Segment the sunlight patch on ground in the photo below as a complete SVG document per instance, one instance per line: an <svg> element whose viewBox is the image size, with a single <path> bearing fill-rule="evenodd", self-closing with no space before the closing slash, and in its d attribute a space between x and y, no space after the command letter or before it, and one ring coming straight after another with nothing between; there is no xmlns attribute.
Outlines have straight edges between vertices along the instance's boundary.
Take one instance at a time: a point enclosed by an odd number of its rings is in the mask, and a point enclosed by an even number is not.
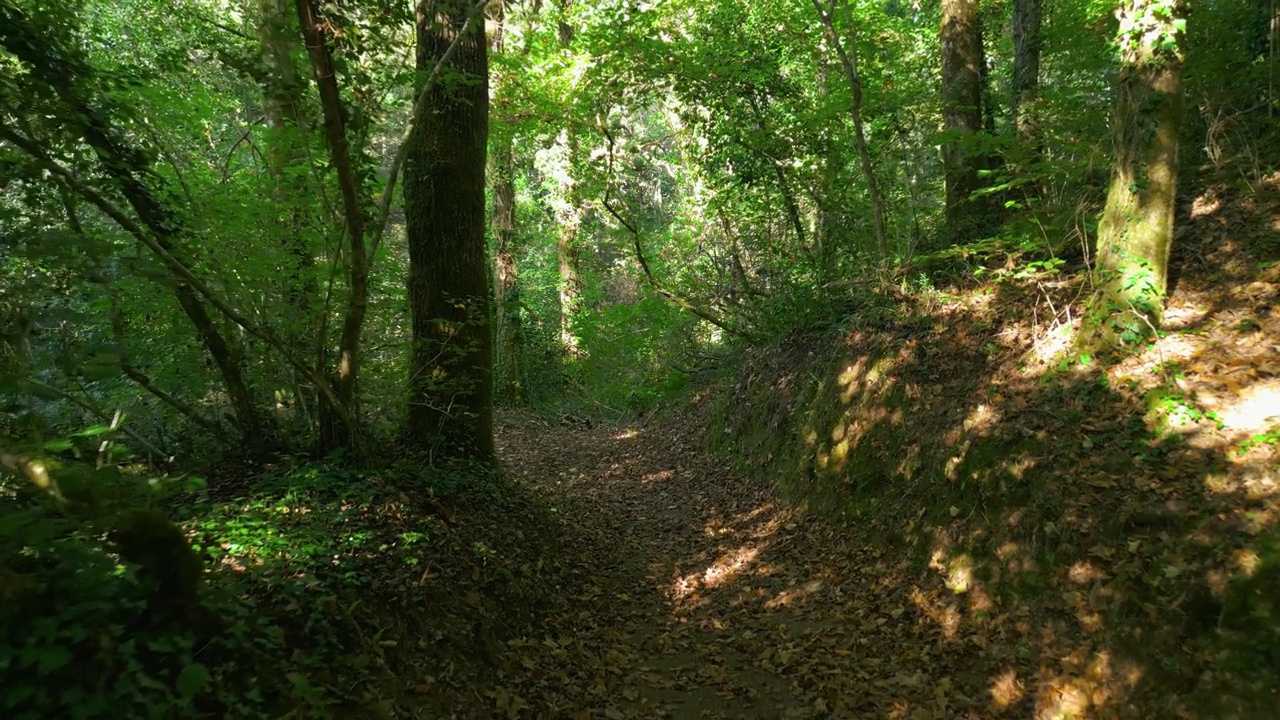
<svg viewBox="0 0 1280 720"><path fill-rule="evenodd" d="M671 597L677 602L677 611L688 611L696 608L705 603L705 599L700 597L701 590L713 590L741 576L755 561L767 545L744 546L722 554L716 561L702 571L676 577L669 590Z"/></svg>
<svg viewBox="0 0 1280 720"><path fill-rule="evenodd" d="M1173 362L1182 363L1202 352L1202 341L1192 336L1173 333L1162 338L1152 345L1148 349L1118 363L1108 370L1108 375L1114 381L1158 375L1161 367Z"/></svg>
<svg viewBox="0 0 1280 720"><path fill-rule="evenodd" d="M734 520L734 524L739 526L756 521L766 514L776 510L776 506L772 503L764 503L749 511L739 514Z"/></svg>
<svg viewBox="0 0 1280 720"><path fill-rule="evenodd" d="M639 430L628 428L612 436L611 439L620 441L634 439L640 435Z"/></svg>
<svg viewBox="0 0 1280 720"><path fill-rule="evenodd" d="M997 409L985 404L977 404L970 412L964 421L963 426L966 430L973 431L981 431L990 430L994 425L1002 420L1002 413Z"/></svg>
<svg viewBox="0 0 1280 720"><path fill-rule="evenodd" d="M962 620L961 614L954 603L944 604L923 591L919 587L912 588L911 599L912 603L927 617L937 624L942 631L944 637L949 640L957 638Z"/></svg>
<svg viewBox="0 0 1280 720"><path fill-rule="evenodd" d="M943 550L936 550L930 561L930 567L940 572L947 588L956 594L962 594L968 591L973 581L973 560L968 554L962 554L948 559Z"/></svg>
<svg viewBox="0 0 1280 720"><path fill-rule="evenodd" d="M1090 584L1102 578L1102 573L1091 560L1080 560L1073 564L1068 571L1068 578L1074 583L1079 585Z"/></svg>
<svg viewBox="0 0 1280 720"><path fill-rule="evenodd" d="M1264 432L1273 425L1280 422L1280 378L1255 384L1242 390L1234 400L1221 405L1217 412L1225 430L1253 435Z"/></svg>
<svg viewBox="0 0 1280 720"><path fill-rule="evenodd" d="M824 587L824 582L820 579L815 579L796 587L785 589L766 602L764 607L769 610L774 610L791 605L812 595Z"/></svg>
<svg viewBox="0 0 1280 720"><path fill-rule="evenodd" d="M1042 366L1054 363L1061 357L1068 355L1074 346L1074 341L1077 330L1074 324L1065 324L1052 328L1041 337L1035 340L1032 348L1025 357L1027 362Z"/></svg>
<svg viewBox="0 0 1280 720"><path fill-rule="evenodd" d="M1034 716L1035 720L1077 720L1094 716L1107 706L1123 703L1126 693L1135 687L1143 676L1141 666L1128 662L1116 662L1108 651L1099 651L1091 656L1074 653L1063 661L1076 667L1070 675L1052 678L1043 683L1038 694Z"/></svg>
<svg viewBox="0 0 1280 720"><path fill-rule="evenodd" d="M736 530L728 524L724 523L721 518L713 518L705 523L703 527L703 535L709 538L716 538L735 534Z"/></svg>
<svg viewBox="0 0 1280 720"><path fill-rule="evenodd" d="M1212 215L1220 210L1222 206L1222 200L1215 192L1211 191L1202 194L1194 199L1190 215L1193 220L1198 218Z"/></svg>
<svg viewBox="0 0 1280 720"><path fill-rule="evenodd" d="M1051 683L1050 687L1041 692L1037 708L1034 715L1035 720L1076 720L1089 716L1085 714L1091 704L1086 680L1081 679L1071 679Z"/></svg>
<svg viewBox="0 0 1280 720"><path fill-rule="evenodd" d="M1015 669L1007 669L996 677L989 690L994 705L999 709L1006 709L1022 700L1025 695L1025 689Z"/></svg>
<svg viewBox="0 0 1280 720"><path fill-rule="evenodd" d="M645 474L642 478L642 483L647 484L669 481L674 477L674 471L670 469Z"/></svg>
<svg viewBox="0 0 1280 720"><path fill-rule="evenodd" d="M1209 314L1208 309L1199 306L1187 305L1171 305L1166 310L1164 315L1163 328L1172 331L1184 330L1204 321Z"/></svg>
<svg viewBox="0 0 1280 720"><path fill-rule="evenodd" d="M759 555L761 547L746 546L725 554L702 573L701 585L708 588L715 588L735 578L748 568Z"/></svg>

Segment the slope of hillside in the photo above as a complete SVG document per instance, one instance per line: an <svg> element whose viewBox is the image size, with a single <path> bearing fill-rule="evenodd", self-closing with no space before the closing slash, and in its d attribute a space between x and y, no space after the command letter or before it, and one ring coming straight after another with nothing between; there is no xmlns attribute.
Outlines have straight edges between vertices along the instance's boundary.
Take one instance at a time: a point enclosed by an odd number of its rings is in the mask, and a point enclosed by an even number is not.
<svg viewBox="0 0 1280 720"><path fill-rule="evenodd" d="M840 333L800 336L751 355L732 383L708 402L711 444L819 511L844 519L854 536L890 555L910 552L922 595L914 611L932 616L948 636L1010 654L1008 681L992 681L996 705L1033 704L1038 718L1117 714L1117 701L1144 710L1139 717L1271 717L1278 702L1274 679L1280 668L1280 457L1280 175L1256 182L1213 186L1182 204L1175 248L1173 288L1162 337L1119 358L1096 358L1073 350L1072 339L1088 289L1087 275L997 270L937 292L901 293L856 310Z"/></svg>

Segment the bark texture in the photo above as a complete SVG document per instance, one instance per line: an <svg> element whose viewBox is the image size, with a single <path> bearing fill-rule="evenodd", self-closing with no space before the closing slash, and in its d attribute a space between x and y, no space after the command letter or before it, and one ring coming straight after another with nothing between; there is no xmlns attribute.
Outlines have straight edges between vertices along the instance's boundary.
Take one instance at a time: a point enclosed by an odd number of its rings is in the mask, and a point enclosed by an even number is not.
<svg viewBox="0 0 1280 720"><path fill-rule="evenodd" d="M1014 49L1011 114L1016 131L1022 139L1034 142L1036 133L1032 104L1039 93L1039 72L1042 41L1041 33L1042 5L1043 0L1014 0L1012 29Z"/></svg>
<svg viewBox="0 0 1280 720"><path fill-rule="evenodd" d="M942 0L942 22L940 36L942 52L942 112L944 128L948 136L943 148L947 241L960 242L970 240L982 224L976 215L981 209L968 201L971 194L979 188L980 156L973 151L973 138L983 131L983 115L982 111L984 59L977 0Z"/></svg>
<svg viewBox="0 0 1280 720"><path fill-rule="evenodd" d="M349 289L336 362L328 380L341 408L331 402L321 406L319 448L323 452L362 445L360 429L344 419L357 416L354 408L355 392L359 368L359 344L368 303L369 259L365 241L365 211L360 195L361 182L357 174L348 140L341 97L328 34L334 32L334 27L321 16L319 0L297 0L296 7L319 93L324 133L341 192L346 240Z"/></svg>
<svg viewBox="0 0 1280 720"><path fill-rule="evenodd" d="M498 402L521 406L526 400L520 369L523 344L520 287L517 259L518 249L513 142L511 136L504 136L495 143L497 148L492 159L493 178L492 183L493 206L492 227L495 245L494 270L495 329L494 366L495 398ZM495 53L504 51L506 23L505 6L500 3L490 37L491 47Z"/></svg>
<svg viewBox="0 0 1280 720"><path fill-rule="evenodd" d="M518 240L515 212L515 200L514 171L511 145L508 139L494 157L495 178L493 184L493 229L495 242L494 275L495 318L496 322L495 343L495 396L501 402L518 405L525 403L525 390L521 381L520 360L523 345L519 273L517 264Z"/></svg>
<svg viewBox="0 0 1280 720"><path fill-rule="evenodd" d="M1114 160L1107 200L1098 230L1094 293L1082 336L1084 346L1099 350L1139 340L1152 335L1162 319L1174 222L1181 95L1182 38L1174 23L1184 16L1185 4L1175 1L1172 14L1164 15L1150 11L1159 0L1125 0L1118 11L1120 64L1112 122Z"/></svg>
<svg viewBox="0 0 1280 720"><path fill-rule="evenodd" d="M405 204L410 265L409 284L412 329L407 440L412 447L448 456L490 460L493 454L492 353L487 262L485 248L485 175L488 117L487 43L482 22L472 22L448 65L457 80L431 88L408 149L405 171ZM457 0L424 0L416 6L417 66L424 80L466 24L468 4Z"/></svg>

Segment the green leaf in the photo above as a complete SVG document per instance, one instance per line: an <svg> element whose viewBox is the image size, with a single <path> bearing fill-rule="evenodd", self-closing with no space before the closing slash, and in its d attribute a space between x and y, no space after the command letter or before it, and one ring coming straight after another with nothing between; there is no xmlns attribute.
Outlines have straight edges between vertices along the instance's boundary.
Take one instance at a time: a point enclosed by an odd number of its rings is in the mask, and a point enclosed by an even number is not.
<svg viewBox="0 0 1280 720"><path fill-rule="evenodd" d="M207 668L202 663L192 663L185 666L176 679L176 685L178 692L181 696L189 698L194 696L202 690L209 682L211 677Z"/></svg>
<svg viewBox="0 0 1280 720"><path fill-rule="evenodd" d="M73 435L76 437L95 437L109 433L114 429L107 425L94 425L96 426L91 426Z"/></svg>
<svg viewBox="0 0 1280 720"><path fill-rule="evenodd" d="M65 648L54 646L41 651L38 657L38 673L42 675L48 674L69 664L73 658L73 654Z"/></svg>

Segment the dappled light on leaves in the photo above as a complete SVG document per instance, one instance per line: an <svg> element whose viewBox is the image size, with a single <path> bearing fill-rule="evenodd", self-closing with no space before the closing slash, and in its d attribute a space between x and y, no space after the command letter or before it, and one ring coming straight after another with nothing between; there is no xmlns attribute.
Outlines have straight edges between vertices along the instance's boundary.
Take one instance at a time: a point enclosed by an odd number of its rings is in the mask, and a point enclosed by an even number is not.
<svg viewBox="0 0 1280 720"><path fill-rule="evenodd" d="M748 546L736 549L720 557L716 561L700 572L680 577L673 583L671 591L673 598L679 602L689 598L696 598L697 594L704 589L712 590L737 579L743 574L747 572L760 553L761 548Z"/></svg>
<svg viewBox="0 0 1280 720"><path fill-rule="evenodd" d="M1016 670L1010 669L1000 673L991 684L990 694L996 710L1004 710L1018 704L1025 696L1025 689L1018 677Z"/></svg>

